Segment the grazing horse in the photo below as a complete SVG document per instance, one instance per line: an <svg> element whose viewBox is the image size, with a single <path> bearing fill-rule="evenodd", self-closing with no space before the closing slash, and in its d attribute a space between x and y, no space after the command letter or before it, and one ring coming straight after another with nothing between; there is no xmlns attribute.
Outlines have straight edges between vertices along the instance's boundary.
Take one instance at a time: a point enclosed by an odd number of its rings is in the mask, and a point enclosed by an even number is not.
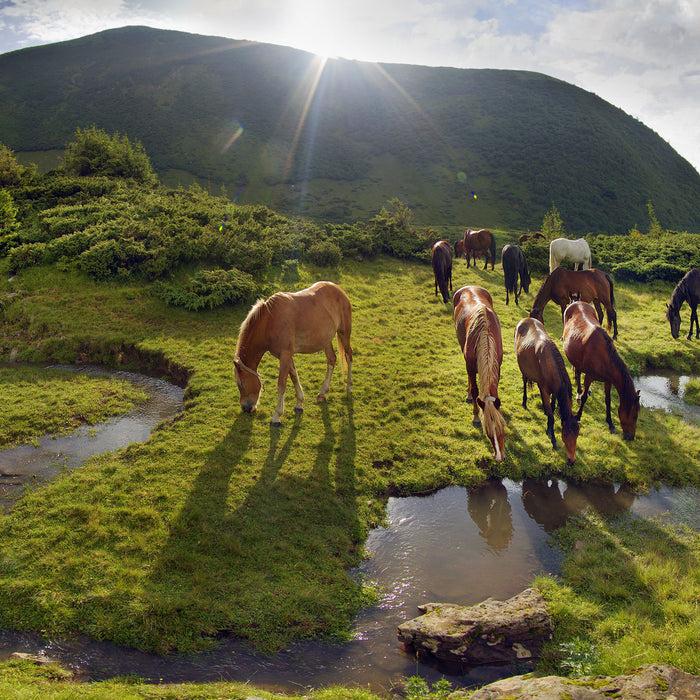
<svg viewBox="0 0 700 700"><path fill-rule="evenodd" d="M518 243L522 244L529 241L545 240L545 236L540 232L539 231L532 233L528 232L520 235L518 239Z"/></svg>
<svg viewBox="0 0 700 700"><path fill-rule="evenodd" d="M482 425L484 432L491 442L494 452L494 459L500 463L504 457L505 422L500 410L501 402L498 396L498 385L503 354L502 338L499 320L493 309L492 297L487 290L478 286L464 286L455 292L453 299L455 330L459 344L465 359L468 376L469 402L473 403L473 418L472 423L475 427Z"/></svg>
<svg viewBox="0 0 700 700"><path fill-rule="evenodd" d="M524 318L516 325L514 333L516 358L523 378L523 408L527 408L527 385L536 382L539 388L544 412L547 417L546 433L551 440L553 449L557 447L554 432L554 411L558 405L562 428L562 440L564 444L568 465L574 465L577 438L579 433L579 424L572 412L572 385L562 355L553 340L548 336L542 323L532 318Z"/></svg>
<svg viewBox="0 0 700 700"><path fill-rule="evenodd" d="M297 399L295 411L302 412L304 395L293 359L294 353L313 353L324 350L327 361L327 372L316 400L323 401L329 389L336 358L332 343L333 337L337 334L341 362L347 366L346 390L349 395L352 390L351 367L352 363L351 334L351 305L345 292L334 283L322 281L295 293L278 292L266 300L258 300L242 323L234 356L234 372L240 395L241 408L248 413L256 409L262 388L262 379L257 370L261 357L268 351L279 360L278 402L270 424L280 425L284 407L284 395L287 384L287 377L291 376Z"/></svg>
<svg viewBox="0 0 700 700"><path fill-rule="evenodd" d="M437 296L439 287L444 302L447 303L450 299L450 293L452 290L452 263L451 250L448 241L444 240L435 243L431 249L431 260L435 281L435 296Z"/></svg>
<svg viewBox="0 0 700 700"><path fill-rule="evenodd" d="M485 229L476 230L466 229L463 239L468 268L470 265L470 256L473 256L474 265L476 266L476 253L484 253L485 262L484 271L488 267L489 257L494 270L496 251L495 237L489 230Z"/></svg>
<svg viewBox="0 0 700 700"><path fill-rule="evenodd" d="M550 273L564 261L567 260L574 264L574 269L577 270L580 263L582 265L582 269L586 270L591 267L591 254L589 245L585 239L570 240L565 238L557 238L551 241L549 248L549 269Z"/></svg>
<svg viewBox="0 0 700 700"><path fill-rule="evenodd" d="M519 246L507 244L503 247L501 260L504 274L504 279L506 291L506 305L509 305L509 293L513 293L516 305L518 305L518 298L523 289L528 294L531 278L524 253ZM518 286L518 276L520 281L519 289Z"/></svg>
<svg viewBox="0 0 700 700"><path fill-rule="evenodd" d="M570 301L570 294L576 294L578 300L594 304L598 316L598 321L602 323L604 314L602 306L607 314L607 325L608 331L613 327L613 339L616 339L618 334L613 282L609 275L601 270L593 269L574 271L558 267L546 278L536 294L530 314L531 317L543 322L542 311L550 299L560 305L563 323L564 312Z"/></svg>
<svg viewBox="0 0 700 700"><path fill-rule="evenodd" d="M460 237L454 244L455 258L460 258L465 255L464 239Z"/></svg>
<svg viewBox="0 0 700 700"><path fill-rule="evenodd" d="M681 320L680 315L680 308L685 300L690 307L691 311L689 332L686 339L691 339L694 321L696 329L696 339L700 337L700 326L698 322L698 318L697 307L700 302L700 269L694 268L689 271L681 280L675 288L672 294L670 302L667 306L667 310L666 317L670 324L672 337L676 340L679 336Z"/></svg>
<svg viewBox="0 0 700 700"><path fill-rule="evenodd" d="M603 381L605 388L606 420L611 434L615 432L611 416L611 385L615 386L620 400L618 413L624 440L634 440L640 404L639 393L635 388L631 374L615 348L613 341L599 323L594 308L586 302L575 301L566 308L564 315L563 345L566 356L574 367L580 405L576 418L580 420L592 381ZM585 374L583 392L581 388L581 373Z"/></svg>

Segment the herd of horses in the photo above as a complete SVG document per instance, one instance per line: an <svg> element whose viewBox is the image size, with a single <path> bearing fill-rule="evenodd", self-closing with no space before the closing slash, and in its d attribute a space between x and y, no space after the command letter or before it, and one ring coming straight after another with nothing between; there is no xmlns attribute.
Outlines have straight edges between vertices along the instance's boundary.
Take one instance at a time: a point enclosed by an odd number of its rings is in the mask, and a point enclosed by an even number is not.
<svg viewBox="0 0 700 700"><path fill-rule="evenodd" d="M618 415L624 439L634 440L640 403L631 374L616 349L617 323L612 279L606 273L590 268L590 254L581 246L564 246L554 240L558 247L550 261L558 261L537 292L529 316L519 321L514 330L515 353L523 382L523 407L527 409L527 387L537 383L547 421L546 433L555 450L554 411L558 409L562 426L561 435L568 463L573 465L582 414L592 381L604 382L606 421L611 433L615 432L611 414L611 390L614 385L619 398ZM338 353L346 370L346 392L352 393L351 304L345 291L332 282L322 281L295 293L280 292L256 302L241 326L234 357L234 372L244 412L256 410L262 390L262 379L256 368L267 351L279 360L278 401L270 424L281 425L287 381L291 378L296 396L295 412L302 412L304 396L292 355L299 353L326 352L326 374L316 400L326 400L337 358L332 341L337 336ZM452 296L454 326L468 375L468 401L473 406L473 426L481 427L491 443L496 462L504 460L505 426L498 391L503 353L501 326L489 291L475 284L460 287ZM699 338L697 307L700 301L700 269L693 269L678 283L668 304L667 316L674 339L679 335L681 305L686 301L691 309L690 340L694 323ZM505 245L501 251L507 295L514 293L516 305L522 288L528 293L530 277L523 251L516 245ZM452 290L452 255L449 241L437 241L430 250L435 282L435 296L439 290L446 304ZM543 326L542 310L550 299L561 307L563 327L562 339L564 354L573 367L577 391L578 410L574 415L572 400L573 388L562 354ZM482 250L486 260L484 269L495 260L495 239L488 230L468 230L455 246L455 254L468 251ZM558 266L566 259L584 268L571 270ZM607 332L602 326L604 308L607 315ZM471 235L478 234L479 249Z"/></svg>

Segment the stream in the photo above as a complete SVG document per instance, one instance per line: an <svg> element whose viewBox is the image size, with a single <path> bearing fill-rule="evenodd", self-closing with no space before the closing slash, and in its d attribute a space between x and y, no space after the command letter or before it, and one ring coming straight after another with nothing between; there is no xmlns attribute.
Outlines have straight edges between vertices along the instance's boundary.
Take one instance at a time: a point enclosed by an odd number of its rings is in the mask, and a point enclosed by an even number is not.
<svg viewBox="0 0 700 700"><path fill-rule="evenodd" d="M423 497L389 498L385 526L371 531L365 547L370 556L350 574L372 582L380 590L378 603L359 614L349 643L300 642L271 657L254 654L242 642L224 637L214 651L193 655L159 656L88 639L49 640L27 633L0 630L0 658L16 651L50 656L93 681L126 675L154 682L207 682L223 680L246 681L273 691L294 692L336 684L366 687L387 694L402 676L421 676L432 683L443 677L441 670L416 661L396 640L397 625L418 615L417 606L430 600L472 605L488 598L507 599L527 587L535 575L558 574L563 555L548 535L570 516L590 506L602 513L628 512L645 519L665 512L672 521L700 529L700 490L663 488L640 497L619 486L574 486L558 481L518 483L506 480L490 482L478 489L451 487ZM92 455L146 438L158 422L182 410L182 390L164 381L118 371L114 374L144 386L152 399L132 413L63 439L48 438L38 446L0 452L1 472L24 473L33 479L52 478L45 470L73 468ZM678 412L688 421L700 423L700 408L682 401L686 377L634 377L644 405L649 409ZM475 668L465 675L448 677L454 688L486 684L524 669L500 666ZM5 457L15 461L7 468ZM39 453L45 466L39 466Z"/></svg>

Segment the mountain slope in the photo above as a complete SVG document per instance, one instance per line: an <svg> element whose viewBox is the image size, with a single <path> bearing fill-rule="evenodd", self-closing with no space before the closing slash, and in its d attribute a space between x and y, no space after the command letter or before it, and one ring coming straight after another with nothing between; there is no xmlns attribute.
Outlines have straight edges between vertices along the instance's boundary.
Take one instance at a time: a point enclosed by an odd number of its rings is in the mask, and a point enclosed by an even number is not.
<svg viewBox="0 0 700 700"><path fill-rule="evenodd" d="M662 227L700 230L700 175L661 138L638 121L589 92L544 75L519 71L454 69L330 60L323 64L312 55L290 48L131 26L53 45L25 49L0 56L0 141L19 153L65 148L78 127L94 126L141 141L165 184L188 182L188 173L218 191L221 184L241 202L268 204L287 214L301 214L321 220L357 220L374 215L391 197L399 197L413 209L418 223L524 228L538 228L545 212L555 203L570 233L625 233L630 227L647 222L647 202L651 200Z"/></svg>

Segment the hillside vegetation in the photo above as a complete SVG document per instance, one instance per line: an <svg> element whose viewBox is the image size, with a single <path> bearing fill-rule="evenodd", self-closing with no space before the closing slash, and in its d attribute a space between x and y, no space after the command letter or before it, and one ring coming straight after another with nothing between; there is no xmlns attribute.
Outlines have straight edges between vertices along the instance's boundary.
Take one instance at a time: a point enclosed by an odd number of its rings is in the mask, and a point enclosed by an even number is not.
<svg viewBox="0 0 700 700"><path fill-rule="evenodd" d="M538 228L545 212L556 203L571 234L624 233L645 221L650 200L664 229L698 231L700 219L700 175L653 131L595 95L548 76L522 71L476 70L364 63L334 59L323 63L310 54L288 48L130 26L56 44L25 49L0 56L0 140L28 160L43 161L42 153L61 153L77 128L97 127L111 133L120 133L143 144L161 181L169 185L190 184L194 178L209 192L219 193L221 186L241 204L266 205L286 216L303 216L321 223L366 220L396 196L414 210L416 224L525 230Z"/></svg>

